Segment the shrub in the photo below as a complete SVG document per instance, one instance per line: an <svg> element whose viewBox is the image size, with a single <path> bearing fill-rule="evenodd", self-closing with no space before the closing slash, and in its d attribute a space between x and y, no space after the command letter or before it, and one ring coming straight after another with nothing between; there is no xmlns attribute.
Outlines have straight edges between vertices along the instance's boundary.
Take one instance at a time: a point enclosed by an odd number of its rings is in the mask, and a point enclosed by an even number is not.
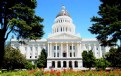
<svg viewBox="0 0 121 76"><path fill-rule="evenodd" d="M105 70L107 66L108 67L110 64L110 62L109 62L103 58L98 59L96 61L96 65L95 63L96 70Z"/></svg>

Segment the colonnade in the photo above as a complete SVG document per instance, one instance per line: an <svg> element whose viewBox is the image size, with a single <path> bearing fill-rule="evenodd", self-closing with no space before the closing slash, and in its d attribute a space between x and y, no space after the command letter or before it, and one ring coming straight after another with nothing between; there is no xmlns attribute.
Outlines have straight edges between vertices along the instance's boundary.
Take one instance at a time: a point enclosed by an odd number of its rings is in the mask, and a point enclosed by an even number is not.
<svg viewBox="0 0 121 76"><path fill-rule="evenodd" d="M48 57L54 57L53 54L55 51L55 57L58 57L57 54L58 54L58 50L59 50L60 56L59 57L63 57L63 53L65 52L66 53L66 57L70 57L69 55L70 51L72 55L71 57L79 57L81 56L81 52L80 53L81 49L81 44L80 43L68 42L62 43L64 42L59 43L55 42L55 43L50 42L49 44L48 42ZM58 45L60 47L61 48L57 49ZM75 52L76 56L74 54ZM55 50L54 48L55 45ZM71 47L71 51L70 49ZM80 56L79 56L79 55L80 55Z"/></svg>

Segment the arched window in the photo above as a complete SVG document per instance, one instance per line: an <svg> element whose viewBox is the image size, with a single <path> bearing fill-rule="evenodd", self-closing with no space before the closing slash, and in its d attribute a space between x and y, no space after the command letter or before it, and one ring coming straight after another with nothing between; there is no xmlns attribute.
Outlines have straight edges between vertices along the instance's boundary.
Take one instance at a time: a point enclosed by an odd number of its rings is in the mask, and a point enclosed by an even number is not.
<svg viewBox="0 0 121 76"><path fill-rule="evenodd" d="M78 62L76 61L74 63L76 68L77 66L78 68Z"/></svg>
<svg viewBox="0 0 121 76"><path fill-rule="evenodd" d="M52 61L52 66L54 69L55 65L55 61Z"/></svg>
<svg viewBox="0 0 121 76"><path fill-rule="evenodd" d="M63 61L63 67L66 67L67 66L66 61Z"/></svg>
<svg viewBox="0 0 121 76"><path fill-rule="evenodd" d="M57 63L57 67L60 68L61 66L61 62L59 60Z"/></svg>
<svg viewBox="0 0 121 76"><path fill-rule="evenodd" d="M69 61L69 68L72 68L72 61Z"/></svg>

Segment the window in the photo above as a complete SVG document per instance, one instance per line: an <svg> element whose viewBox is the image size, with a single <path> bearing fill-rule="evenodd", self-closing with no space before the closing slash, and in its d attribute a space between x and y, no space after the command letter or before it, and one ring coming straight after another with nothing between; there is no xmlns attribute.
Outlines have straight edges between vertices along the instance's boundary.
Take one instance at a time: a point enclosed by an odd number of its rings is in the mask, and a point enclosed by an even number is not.
<svg viewBox="0 0 121 76"><path fill-rule="evenodd" d="M72 46L70 46L70 50L72 50Z"/></svg>
<svg viewBox="0 0 121 76"><path fill-rule="evenodd" d="M54 46L54 50L56 50L56 46Z"/></svg>
<svg viewBox="0 0 121 76"><path fill-rule="evenodd" d="M73 50L75 50L75 46L73 46Z"/></svg>
<svg viewBox="0 0 121 76"><path fill-rule="evenodd" d="M74 58L75 56L75 51L74 53Z"/></svg>
<svg viewBox="0 0 121 76"><path fill-rule="evenodd" d="M34 57L37 58L37 56Z"/></svg>
<svg viewBox="0 0 121 76"><path fill-rule="evenodd" d="M56 53L54 53L54 57L56 57Z"/></svg>
<svg viewBox="0 0 121 76"><path fill-rule="evenodd" d="M62 31L62 26L61 28L61 33Z"/></svg>
<svg viewBox="0 0 121 76"><path fill-rule="evenodd" d="M57 50L59 50L59 46L57 46Z"/></svg>
<svg viewBox="0 0 121 76"><path fill-rule="evenodd" d="M70 57L72 57L72 53L70 53Z"/></svg>
<svg viewBox="0 0 121 76"><path fill-rule="evenodd" d="M98 51L98 48L97 49Z"/></svg>
<svg viewBox="0 0 121 76"><path fill-rule="evenodd" d="M32 56L29 57L32 58Z"/></svg>
<svg viewBox="0 0 121 76"><path fill-rule="evenodd" d="M57 53L57 57L59 57L59 53Z"/></svg>

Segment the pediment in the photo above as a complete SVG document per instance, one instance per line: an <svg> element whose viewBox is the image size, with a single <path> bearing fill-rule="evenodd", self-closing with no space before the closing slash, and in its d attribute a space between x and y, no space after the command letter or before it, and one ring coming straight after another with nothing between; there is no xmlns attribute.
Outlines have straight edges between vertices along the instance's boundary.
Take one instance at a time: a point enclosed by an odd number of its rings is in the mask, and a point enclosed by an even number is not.
<svg viewBox="0 0 121 76"><path fill-rule="evenodd" d="M75 35L63 33L64 34L58 34L50 36L48 39L82 39L80 37Z"/></svg>

